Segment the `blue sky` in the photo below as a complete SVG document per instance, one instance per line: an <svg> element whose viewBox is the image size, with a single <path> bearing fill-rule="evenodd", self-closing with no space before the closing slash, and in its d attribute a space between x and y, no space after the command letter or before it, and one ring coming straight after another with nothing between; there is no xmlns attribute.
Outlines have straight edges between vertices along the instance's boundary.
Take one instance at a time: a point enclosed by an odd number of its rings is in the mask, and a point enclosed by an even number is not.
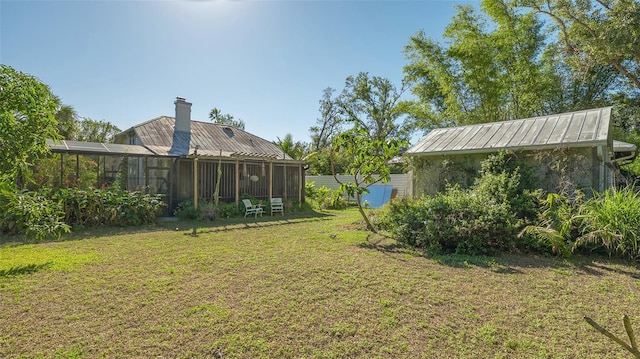
<svg viewBox="0 0 640 359"><path fill-rule="evenodd" d="M144 1L58 1L0 0L0 60L4 64L37 77L67 104L72 105L82 117L111 121L123 130L141 122L163 115L174 116L174 97L182 96L192 103L192 119L206 121L211 108L216 107L245 121L247 131L269 140L291 133L295 140L309 141L309 130L319 116L318 105L323 89L330 86L341 92L346 77L362 71L388 78L399 86L405 61L402 49L421 28L432 38L439 39L454 13L456 1L231 1L226 0Z"/></svg>

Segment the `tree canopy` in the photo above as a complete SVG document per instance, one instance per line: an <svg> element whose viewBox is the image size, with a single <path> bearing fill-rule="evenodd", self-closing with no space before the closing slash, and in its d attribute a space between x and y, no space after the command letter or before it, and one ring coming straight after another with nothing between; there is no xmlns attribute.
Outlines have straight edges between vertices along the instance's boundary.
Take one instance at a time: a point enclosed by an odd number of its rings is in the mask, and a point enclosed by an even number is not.
<svg viewBox="0 0 640 359"><path fill-rule="evenodd" d="M305 143L298 141L294 141L293 136L288 132L283 138L284 139L277 138L277 141L274 142L281 150L294 159L302 159L306 153L307 147Z"/></svg>
<svg viewBox="0 0 640 359"><path fill-rule="evenodd" d="M58 105L55 97L47 86L34 77L16 70L6 65L0 65L0 149L0 176L14 183L20 174L24 172L33 160L49 152L46 140L58 138L57 123L55 116Z"/></svg>
<svg viewBox="0 0 640 359"><path fill-rule="evenodd" d="M307 157L310 167L309 173L316 174L345 173L348 169L352 158L340 152L331 152L334 145L334 140L346 132L354 131L367 133L370 140L382 143L386 141L399 139L404 140L408 139L413 128L411 123L404 118L405 112L405 106L402 97L406 89L405 82L398 88L387 78L376 76L370 76L367 72L362 72L357 75L347 77L345 81L345 87L337 97L333 96L335 90L327 87L323 92L319 109L321 116L317 121L317 125L310 128L312 142L311 147L311 152Z"/></svg>
<svg viewBox="0 0 640 359"><path fill-rule="evenodd" d="M610 65L636 88L640 89L640 19L640 2L633 0L514 0L512 5L527 7L547 16L555 25L559 42L564 48L564 52L573 67L584 72L596 66Z"/></svg>
<svg viewBox="0 0 640 359"><path fill-rule="evenodd" d="M311 138L311 150L313 151L329 147L331 142L332 137L340 133L342 129L343 120L340 114L340 110L333 96L335 90L328 86L323 92L322 98L319 102L319 110L321 117L316 120L316 125L310 128Z"/></svg>
<svg viewBox="0 0 640 359"><path fill-rule="evenodd" d="M549 101L553 96L552 88L557 79L554 74L554 69L542 55L545 48L545 39L543 35L541 22L531 12L523 13L509 7L499 0L484 0L481 4L482 13L478 13L472 6L459 6L457 13L445 30L444 37L449 47L427 37L422 31L412 37L405 50L409 63L405 68L405 73L414 86L412 90L418 101L412 105L413 115L426 121L421 123L423 128L491 122L527 117L548 112Z"/></svg>
<svg viewBox="0 0 640 359"><path fill-rule="evenodd" d="M209 112L209 117L211 121L217 124L225 125L237 128L243 130L245 129L245 122L241 119L235 119L233 115L227 114L223 114L220 109L214 108Z"/></svg>
<svg viewBox="0 0 640 359"><path fill-rule="evenodd" d="M402 105L401 98L405 90L404 82L399 89L387 78L376 76L370 76L365 72L361 72L356 76L350 76L346 78L344 88L341 94L336 100L336 105L343 120L353 124L353 128L366 129L373 139L382 141L393 138L408 138L409 132L405 122L399 123L401 117L404 113Z"/></svg>
<svg viewBox="0 0 640 359"><path fill-rule="evenodd" d="M417 100L411 104L410 111L419 126L425 129L441 127L508 120L546 114L571 111L608 104L611 87L616 82L616 75L606 66L593 66L578 76L563 54L562 49L546 29L538 13L530 9L519 8L503 0L482 0L480 13L470 6L459 6L457 13L445 30L444 37L446 46L428 37L422 32L412 37L405 50L408 61L405 71Z"/></svg>

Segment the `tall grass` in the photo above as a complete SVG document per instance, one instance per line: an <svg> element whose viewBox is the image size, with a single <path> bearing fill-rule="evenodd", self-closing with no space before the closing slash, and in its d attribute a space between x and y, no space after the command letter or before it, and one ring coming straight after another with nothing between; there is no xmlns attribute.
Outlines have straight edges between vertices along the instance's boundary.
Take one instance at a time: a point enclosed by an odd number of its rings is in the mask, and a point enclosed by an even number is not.
<svg viewBox="0 0 640 359"><path fill-rule="evenodd" d="M585 203L581 211L582 235L578 240L576 245L587 243L601 244L612 254L619 254L635 260L640 259L640 194L632 188L628 187L623 189L612 189L597 195Z"/></svg>

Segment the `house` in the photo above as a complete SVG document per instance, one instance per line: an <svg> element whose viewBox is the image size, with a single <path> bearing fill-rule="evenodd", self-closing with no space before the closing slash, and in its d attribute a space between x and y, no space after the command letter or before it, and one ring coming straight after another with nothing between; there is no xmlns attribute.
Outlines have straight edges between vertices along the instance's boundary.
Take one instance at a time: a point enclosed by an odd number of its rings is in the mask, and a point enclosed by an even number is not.
<svg viewBox="0 0 640 359"><path fill-rule="evenodd" d="M51 152L64 154L94 156L97 160L100 183L111 184L120 173L129 189L144 189L154 193L165 194L170 214L182 200L212 200L219 179L219 201L239 203L241 197L248 196L267 201L275 197L304 202L304 167L302 161L292 159L273 143L243 130L223 125L191 120L191 103L179 96L175 101L175 117L161 116L134 126L117 135L113 144L104 144L69 141L56 142L50 141Z"/></svg>
<svg viewBox="0 0 640 359"><path fill-rule="evenodd" d="M431 195L443 190L447 183L456 183L464 187L471 185L477 175L481 162L490 154L503 150L513 151L523 167L532 168L535 181L542 190L558 192L581 189L587 192L604 190L613 185L620 176L618 164L635 159L637 149L634 145L612 140L611 107L600 108L517 120L434 129L406 152L413 164L413 196Z"/></svg>

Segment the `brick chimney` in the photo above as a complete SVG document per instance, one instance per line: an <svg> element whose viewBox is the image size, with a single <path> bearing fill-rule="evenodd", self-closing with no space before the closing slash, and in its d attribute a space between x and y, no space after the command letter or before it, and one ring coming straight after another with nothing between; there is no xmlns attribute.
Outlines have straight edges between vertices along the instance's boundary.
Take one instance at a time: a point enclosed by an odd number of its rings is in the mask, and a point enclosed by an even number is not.
<svg viewBox="0 0 640 359"><path fill-rule="evenodd" d="M191 109L192 103L188 103L184 97L176 97L175 106L175 131L190 133L191 115Z"/></svg>

